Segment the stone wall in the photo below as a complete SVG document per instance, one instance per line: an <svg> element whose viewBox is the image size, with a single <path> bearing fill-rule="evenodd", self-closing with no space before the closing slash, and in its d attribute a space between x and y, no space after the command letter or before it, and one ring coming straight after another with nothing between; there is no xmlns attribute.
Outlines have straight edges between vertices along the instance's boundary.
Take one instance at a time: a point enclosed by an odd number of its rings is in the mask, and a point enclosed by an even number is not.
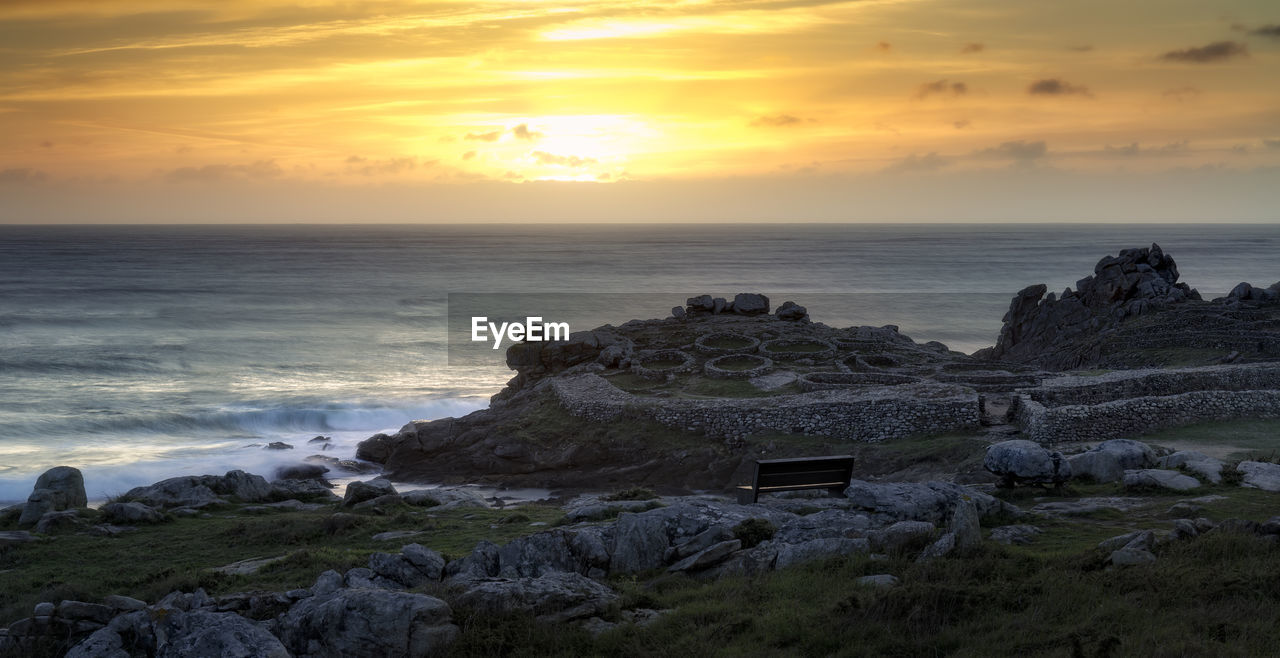
<svg viewBox="0 0 1280 658"><path fill-rule="evenodd" d="M1073 405L1045 407L1024 394L1019 397L1015 412L1015 420L1023 432L1032 440L1043 443L1102 440L1134 436L1161 429L1186 425L1198 422L1244 418L1280 418L1280 390L1251 390L1247 391L1198 391L1166 396L1150 396L1111 401L1093 405Z"/></svg>
<svg viewBox="0 0 1280 658"><path fill-rule="evenodd" d="M1033 399L1049 408L1067 405L1085 405L1150 396L1166 396L1201 391L1227 391L1280 390L1280 363L1256 363L1173 369L1151 369L1118 371L1096 376L1067 376L1045 379L1040 387L1028 391Z"/></svg>
<svg viewBox="0 0 1280 658"><path fill-rule="evenodd" d="M814 435L854 441L879 441L921 434L935 434L954 430L973 429L979 427L979 407L976 393L963 387L926 383L869 390L831 390L765 398L703 400L647 398L633 395L617 388L597 375L586 374L553 380L553 389L562 405L573 415L598 422L610 422L625 418L642 418L656 421L670 427L722 439L741 439L750 434L767 431Z"/></svg>

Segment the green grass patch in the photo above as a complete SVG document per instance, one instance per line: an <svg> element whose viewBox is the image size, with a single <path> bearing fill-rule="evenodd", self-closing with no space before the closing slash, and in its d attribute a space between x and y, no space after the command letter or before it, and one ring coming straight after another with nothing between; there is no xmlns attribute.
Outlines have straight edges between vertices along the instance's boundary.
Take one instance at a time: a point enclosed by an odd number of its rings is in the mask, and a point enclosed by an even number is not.
<svg viewBox="0 0 1280 658"><path fill-rule="evenodd" d="M810 342L802 342L793 344L779 345L770 345L766 346L766 351L781 353L816 353L828 350L830 347L822 343Z"/></svg>
<svg viewBox="0 0 1280 658"><path fill-rule="evenodd" d="M343 570L367 564L368 556L374 551L394 552L406 543L419 543L454 558L465 555L483 538L500 544L540 529L527 524L534 521L554 522L563 515L557 507L528 505L519 507L520 522L502 522L514 515L511 510L460 509L439 511L410 509L387 516L344 514L335 519L333 510L242 517L220 512L213 519L182 519L154 526L144 526L114 538L68 535L0 550L0 626L29 615L36 602L68 599L98 601L107 594L122 594L153 602L172 590L202 587L214 594L259 589L282 591L311 585L318 574L327 569ZM212 573L210 569L249 558L288 556L250 576L228 576ZM389 530L423 530L423 534L400 540L374 542L372 535Z"/></svg>
<svg viewBox="0 0 1280 658"><path fill-rule="evenodd" d="M760 360L746 357L731 357L721 359L714 364L716 368L727 371L739 372L753 369L763 364Z"/></svg>
<svg viewBox="0 0 1280 658"><path fill-rule="evenodd" d="M725 336L721 336L701 341L704 346L715 349L740 349L752 346L754 341L744 338L740 338Z"/></svg>

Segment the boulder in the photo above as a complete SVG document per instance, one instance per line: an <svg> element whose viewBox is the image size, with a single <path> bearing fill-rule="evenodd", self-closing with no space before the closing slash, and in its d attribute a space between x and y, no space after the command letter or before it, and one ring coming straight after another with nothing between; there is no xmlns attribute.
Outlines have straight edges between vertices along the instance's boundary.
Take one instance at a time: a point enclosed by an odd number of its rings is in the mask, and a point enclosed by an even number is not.
<svg viewBox="0 0 1280 658"><path fill-rule="evenodd" d="M63 600L57 605L56 615L62 619L77 621L87 621L99 624L106 624L115 616L117 611L110 606L85 602L69 600Z"/></svg>
<svg viewBox="0 0 1280 658"><path fill-rule="evenodd" d="M0 531L0 548L5 548L10 546L14 546L27 543L36 540L28 531Z"/></svg>
<svg viewBox="0 0 1280 658"><path fill-rule="evenodd" d="M90 525L87 519L82 518L77 510L65 510L45 513L37 522L34 528L36 533L49 535L81 530Z"/></svg>
<svg viewBox="0 0 1280 658"><path fill-rule="evenodd" d="M401 552L404 558L431 581L441 580L446 562L445 558L437 552L415 543L403 546Z"/></svg>
<svg viewBox="0 0 1280 658"><path fill-rule="evenodd" d="M19 526L34 526L46 513L86 507L87 501L82 473L76 468L65 466L59 466L48 470L39 476L31 493L19 517Z"/></svg>
<svg viewBox="0 0 1280 658"><path fill-rule="evenodd" d="M155 646L155 658L180 658L190 656L218 656L226 658L290 658L290 653L276 637L251 621L235 613L200 610L188 611L166 609L163 614L149 614L145 611L128 613L90 636L66 654L72 658L126 657L133 654L124 647Z"/></svg>
<svg viewBox="0 0 1280 658"><path fill-rule="evenodd" d="M273 487L263 477L236 470L221 476L211 475L185 476L170 478L148 486L134 488L126 493L123 499L142 503L155 508L189 507L195 509L226 502L225 497L235 498L244 503L268 502L273 494Z"/></svg>
<svg viewBox="0 0 1280 658"><path fill-rule="evenodd" d="M876 574L859 577L855 582L858 585L871 587L879 589L886 589L898 585L899 579L891 574Z"/></svg>
<svg viewBox="0 0 1280 658"><path fill-rule="evenodd" d="M25 508L25 503L14 505L0 509L0 526L6 525L12 523L16 523L20 518Z"/></svg>
<svg viewBox="0 0 1280 658"><path fill-rule="evenodd" d="M734 552L740 549L742 545L741 540L733 539L717 543L689 556L669 567L668 572L695 571L704 569L719 563L726 559Z"/></svg>
<svg viewBox="0 0 1280 658"><path fill-rule="evenodd" d="M1012 525L1000 526L992 529L990 533L991 540L1004 545L1025 545L1030 544L1035 535L1043 533L1043 530L1035 526L1022 524Z"/></svg>
<svg viewBox="0 0 1280 658"><path fill-rule="evenodd" d="M604 613L618 598L617 594L606 586L579 574L558 572L530 578L480 580L457 597L457 603L479 613L506 614L517 612L532 613L541 622L560 622L597 616Z"/></svg>
<svg viewBox="0 0 1280 658"><path fill-rule="evenodd" d="M957 538L955 534L951 532L946 532L931 544L925 548L917 558L918 562L945 557L955 552L957 545Z"/></svg>
<svg viewBox="0 0 1280 658"><path fill-rule="evenodd" d="M411 505L427 507L438 507L443 510L462 508L488 509L490 506L482 494L469 487L441 487L433 489L412 490L401 494L405 502Z"/></svg>
<svg viewBox="0 0 1280 658"><path fill-rule="evenodd" d="M315 658L336 658L348 656L379 656L402 658L439 655L457 638L458 628L452 622L452 612L448 604L437 598L422 594L371 589L342 589L332 593L303 599L281 616L274 629L282 642L294 655Z"/></svg>
<svg viewBox="0 0 1280 658"><path fill-rule="evenodd" d="M930 542L933 538L937 529L932 523L921 521L899 521L881 530L873 532L870 537L872 547L878 550L886 552L903 552Z"/></svg>
<svg viewBox="0 0 1280 658"><path fill-rule="evenodd" d="M769 311L769 301L767 296L761 294L745 293L740 293L735 296L733 303L733 312L740 315L752 315L767 314Z"/></svg>
<svg viewBox="0 0 1280 658"><path fill-rule="evenodd" d="M786 301L776 309L775 315L779 320L796 321L801 321L808 320L808 314L806 308L791 301Z"/></svg>
<svg viewBox="0 0 1280 658"><path fill-rule="evenodd" d="M1154 545L1155 539L1154 532L1147 530L1138 530L1104 540L1098 544L1098 548L1105 552L1111 552L1124 548L1148 550Z"/></svg>
<svg viewBox="0 0 1280 658"><path fill-rule="evenodd" d="M382 478L377 478L366 482L356 481L348 484L342 503L343 507L349 507L385 496L393 496L398 494L390 482Z"/></svg>
<svg viewBox="0 0 1280 658"><path fill-rule="evenodd" d="M695 297L691 297L686 300L686 311L691 314L702 313L712 313L714 306L714 297L705 294Z"/></svg>
<svg viewBox="0 0 1280 658"><path fill-rule="evenodd" d="M962 555L968 554L980 547L982 540L982 534L979 518L976 507L971 501L963 500L955 508L947 526L947 532L955 536L955 550Z"/></svg>
<svg viewBox="0 0 1280 658"><path fill-rule="evenodd" d="M307 501L330 503L339 502L343 500L331 491L331 486L322 479L283 479L272 482L272 497L277 499Z"/></svg>
<svg viewBox="0 0 1280 658"><path fill-rule="evenodd" d="M1185 491L1197 488L1202 485L1196 478L1170 470L1154 469L1126 470L1122 483L1127 488L1157 488L1178 491Z"/></svg>
<svg viewBox="0 0 1280 658"><path fill-rule="evenodd" d="M1151 468L1156 465L1156 455L1154 449L1147 444L1138 441L1127 439L1113 439L1098 444L1093 450L1113 454L1120 463L1123 469L1127 470Z"/></svg>
<svg viewBox="0 0 1280 658"><path fill-rule="evenodd" d="M103 519L111 523L134 524L145 524L158 523L164 521L164 514L142 503L136 502L113 502L102 506L101 511Z"/></svg>
<svg viewBox="0 0 1280 658"><path fill-rule="evenodd" d="M870 541L865 538L818 538L796 544L782 544L776 545L776 559L773 565L777 570L805 562L833 557L858 553L869 553L871 548Z"/></svg>
<svg viewBox="0 0 1280 658"><path fill-rule="evenodd" d="M1265 491L1280 492L1280 465L1265 462L1251 461L1241 461L1236 468L1243 474L1242 486L1261 489Z"/></svg>
<svg viewBox="0 0 1280 658"><path fill-rule="evenodd" d="M844 492L851 506L863 510L895 520L914 520L941 523L949 519L953 509L961 500L969 499L975 506L981 518L1002 513L1018 514L1017 508L997 498L964 486L946 482L933 481L921 483L890 482L886 483L853 480Z"/></svg>
<svg viewBox="0 0 1280 658"><path fill-rule="evenodd" d="M272 442L266 445L264 449L271 450L286 450L293 449L293 445L283 442L276 441L278 442Z"/></svg>
<svg viewBox="0 0 1280 658"><path fill-rule="evenodd" d="M1116 566L1136 566L1154 563L1157 559L1155 555L1148 550L1138 549L1123 548L1111 553L1108 559L1110 563Z"/></svg>
<svg viewBox="0 0 1280 658"><path fill-rule="evenodd" d="M1196 451L1178 451L1158 460L1157 466L1166 469L1177 469L1181 468L1191 472L1214 484L1222 483L1222 471L1225 465L1222 461Z"/></svg>
<svg viewBox="0 0 1280 658"><path fill-rule="evenodd" d="M665 519L661 515L641 513L621 513L615 525L615 533L609 568L610 573L633 573L661 567L670 541L666 533Z"/></svg>
<svg viewBox="0 0 1280 658"><path fill-rule="evenodd" d="M1012 440L994 444L988 447L983 463L986 470L1002 478L1006 485L1023 482L1029 483L1060 484L1071 477L1071 465L1059 451L1050 452L1039 444L1029 440Z"/></svg>
<svg viewBox="0 0 1280 658"><path fill-rule="evenodd" d="M322 479L325 474L329 472L328 468L319 464L311 463L301 463L278 467L275 472L275 480L313 480Z"/></svg>
<svg viewBox="0 0 1280 658"><path fill-rule="evenodd" d="M1068 460L1073 477L1086 479L1101 483L1119 482L1123 477L1125 470L1115 453L1096 450L1091 450L1069 457Z"/></svg>

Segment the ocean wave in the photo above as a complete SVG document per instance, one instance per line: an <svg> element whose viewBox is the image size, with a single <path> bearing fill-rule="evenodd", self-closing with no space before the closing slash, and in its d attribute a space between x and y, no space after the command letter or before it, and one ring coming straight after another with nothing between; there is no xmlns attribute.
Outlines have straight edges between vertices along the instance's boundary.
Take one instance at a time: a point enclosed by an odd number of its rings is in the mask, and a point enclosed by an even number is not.
<svg viewBox="0 0 1280 658"><path fill-rule="evenodd" d="M53 418L8 424L0 434L21 437L39 436L53 438L72 435L112 435L139 434L177 436L209 435L243 437L274 437L282 434L306 432L361 431L373 432L401 427L409 421L463 415L488 405L485 398L447 398L423 402L382 406L375 404L342 404L248 408L233 408L197 413L173 413L95 417Z"/></svg>
<svg viewBox="0 0 1280 658"><path fill-rule="evenodd" d="M163 372L165 368L161 360L147 357L119 355L120 356L85 356L81 358L56 357L46 358L27 357L9 358L0 358L0 372L31 374L54 374L65 373L88 374L117 374L156 373Z"/></svg>

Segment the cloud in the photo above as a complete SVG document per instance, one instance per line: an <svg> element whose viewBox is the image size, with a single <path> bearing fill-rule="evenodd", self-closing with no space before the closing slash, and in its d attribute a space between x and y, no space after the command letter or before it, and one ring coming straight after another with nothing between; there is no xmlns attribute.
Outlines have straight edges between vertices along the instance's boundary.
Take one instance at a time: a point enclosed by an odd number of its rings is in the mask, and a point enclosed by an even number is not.
<svg viewBox="0 0 1280 658"><path fill-rule="evenodd" d="M966 128L971 125L971 121L968 119L960 119L952 122L953 127L958 130Z"/></svg>
<svg viewBox="0 0 1280 658"><path fill-rule="evenodd" d="M1276 39L1280 39L1280 24L1272 24L1263 26L1250 30L1248 34Z"/></svg>
<svg viewBox="0 0 1280 658"><path fill-rule="evenodd" d="M531 154L539 165L548 165L574 167L574 168L598 163L596 159L587 157L585 158L574 155L566 156L553 154L542 151L533 151Z"/></svg>
<svg viewBox="0 0 1280 658"><path fill-rule="evenodd" d="M936 81L922 84L917 88L916 98L925 98L932 95L943 95L958 96L966 94L968 91L967 85L962 82L950 82L944 78Z"/></svg>
<svg viewBox="0 0 1280 658"><path fill-rule="evenodd" d="M1202 47L1194 47L1166 52L1159 57L1163 60L1190 63L1207 63L1227 60L1232 58L1248 56L1248 49L1244 44L1233 41L1218 41Z"/></svg>
<svg viewBox="0 0 1280 658"><path fill-rule="evenodd" d="M1078 45L1068 46L1067 49L1068 51L1080 53L1089 52L1093 51L1095 47L1092 45L1087 44Z"/></svg>
<svg viewBox="0 0 1280 658"><path fill-rule="evenodd" d="M1265 139L1261 141L1265 147L1272 150L1280 150L1280 139Z"/></svg>
<svg viewBox="0 0 1280 658"><path fill-rule="evenodd" d="M1032 95L1050 95L1054 96L1069 95L1077 95L1092 96L1087 87L1072 84L1058 78L1048 78L1035 81L1028 86L1027 92Z"/></svg>
<svg viewBox="0 0 1280 658"><path fill-rule="evenodd" d="M960 49L960 53L965 54L979 53L985 50L985 44L978 42L970 42L972 43L967 43Z"/></svg>
<svg viewBox="0 0 1280 658"><path fill-rule="evenodd" d="M0 183L27 183L42 182L48 178L44 172L30 168L9 168L11 169L0 170Z"/></svg>
<svg viewBox="0 0 1280 658"><path fill-rule="evenodd" d="M468 151L462 154L461 159L467 161L472 159L476 157L477 153L474 149L473 151Z"/></svg>
<svg viewBox="0 0 1280 658"><path fill-rule="evenodd" d="M496 131L481 133L467 133L463 139L475 141L494 142L500 138L503 132L501 129Z"/></svg>
<svg viewBox="0 0 1280 658"><path fill-rule="evenodd" d="M53 148L55 145L53 141L47 140L43 140L40 144L41 147L46 148Z"/></svg>
<svg viewBox="0 0 1280 658"><path fill-rule="evenodd" d="M1010 159L1019 164L1029 165L1047 155L1047 146L1045 141L1030 141L1018 140L1004 142L998 146L988 148L975 152L975 156L989 158Z"/></svg>
<svg viewBox="0 0 1280 658"><path fill-rule="evenodd" d="M346 173L365 176L392 175L416 169L419 165L417 158L412 157L396 158L390 158L382 160L372 160L357 156L351 156L346 161L348 165Z"/></svg>
<svg viewBox="0 0 1280 658"><path fill-rule="evenodd" d="M266 179L278 177L283 173L282 168L273 160L262 160L249 164L230 165L224 164L207 165L200 167L185 167L174 169L165 174L165 179L173 183L196 182L207 182L234 179L248 180L253 179Z"/></svg>
<svg viewBox="0 0 1280 658"><path fill-rule="evenodd" d="M778 114L761 116L751 121L749 125L753 127L780 127L798 124L802 122L801 118L788 114L780 113Z"/></svg>
<svg viewBox="0 0 1280 658"><path fill-rule="evenodd" d="M1137 142L1130 143L1132 144L1116 147L1106 145L1104 148L1104 152L1109 155L1118 156L1137 156L1140 152L1140 148Z"/></svg>
<svg viewBox="0 0 1280 658"><path fill-rule="evenodd" d="M875 48L882 52L890 52L892 49L892 44L885 41L881 41L876 44Z"/></svg>
<svg viewBox="0 0 1280 658"><path fill-rule="evenodd" d="M951 164L951 159L939 155L935 152L930 152L922 156L913 153L886 168L884 172L920 172L935 171Z"/></svg>
<svg viewBox="0 0 1280 658"><path fill-rule="evenodd" d="M516 126L512 129L512 133L517 139L529 141L533 141L540 138L544 135L539 132L531 131L526 124L523 123Z"/></svg>
<svg viewBox="0 0 1280 658"><path fill-rule="evenodd" d="M1162 95L1166 98L1168 98L1177 102L1181 102L1198 96L1202 93L1199 88L1188 86L1165 90Z"/></svg>

